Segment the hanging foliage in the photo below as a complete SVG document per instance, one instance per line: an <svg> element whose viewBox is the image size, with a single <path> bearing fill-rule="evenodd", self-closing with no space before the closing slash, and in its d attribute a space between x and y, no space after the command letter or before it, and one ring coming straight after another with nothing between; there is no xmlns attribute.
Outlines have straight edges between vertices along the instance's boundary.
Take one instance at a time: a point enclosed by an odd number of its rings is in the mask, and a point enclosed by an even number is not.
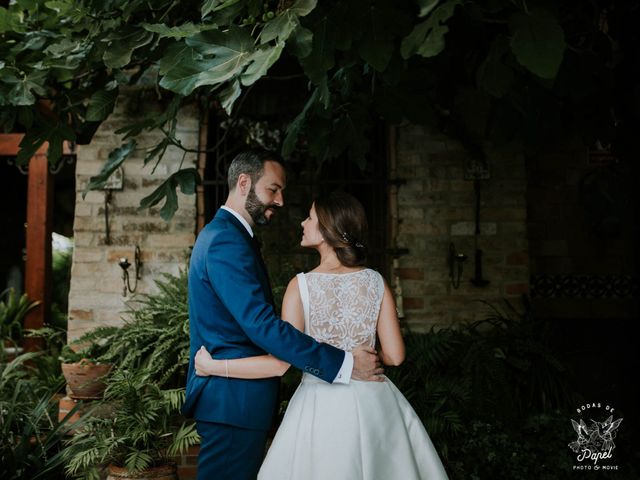
<svg viewBox="0 0 640 480"><path fill-rule="evenodd" d="M516 142L532 146L573 129L591 134L610 127L611 117L593 114L612 110L613 85L609 80L616 66L616 34L608 15L620 18L633 9L628 4L612 0L591 2L526 0L338 0L318 2L314 0L156 0L15 0L0 7L0 124L4 131L26 132L17 161L23 165L43 142L49 142L49 160L55 164L61 155L63 140L88 143L96 129L113 111L121 90L131 87L156 91L166 110L130 124L115 133L124 134L123 147L112 154L89 188L97 187L114 164L124 163L136 135L160 128L167 138L148 150L145 162L160 161L168 145L182 146L172 137L179 108L197 97L232 114L246 91L282 62L295 63L308 81L307 103L290 125L283 143L283 154L293 153L303 137L309 154L320 162L346 154L361 166L365 163L374 121L426 123L434 121L469 144ZM184 173L170 179L145 200L145 207L166 199L163 216L170 217L177 207L176 186L191 192L192 173Z"/></svg>

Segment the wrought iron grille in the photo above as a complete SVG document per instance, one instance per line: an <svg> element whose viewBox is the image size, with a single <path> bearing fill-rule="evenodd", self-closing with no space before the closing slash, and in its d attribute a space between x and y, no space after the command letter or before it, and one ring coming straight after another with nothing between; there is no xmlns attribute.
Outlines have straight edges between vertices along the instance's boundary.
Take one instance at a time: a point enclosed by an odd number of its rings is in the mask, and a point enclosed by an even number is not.
<svg viewBox="0 0 640 480"><path fill-rule="evenodd" d="M313 198L324 192L340 190L353 194L361 201L366 211L369 227L367 242L369 266L379 271L386 276L389 268L388 253L388 179L384 127L380 126L380 131L372 134L373 140L367 165L363 168L343 157L334 159L319 166L306 157L298 156L287 162L287 186L285 190L285 208L277 213L269 228L257 228L256 233L262 239L265 258L268 265L277 296L295 273L312 269L318 262L315 252L299 247L301 232L300 222L306 218ZM208 152L204 174L202 194L204 198L197 203L204 206L205 223L209 221L228 196L226 173L230 163L237 153L251 146L260 146L277 150L284 130L283 120L273 119L237 118L232 126L217 117L214 112L209 119Z"/></svg>

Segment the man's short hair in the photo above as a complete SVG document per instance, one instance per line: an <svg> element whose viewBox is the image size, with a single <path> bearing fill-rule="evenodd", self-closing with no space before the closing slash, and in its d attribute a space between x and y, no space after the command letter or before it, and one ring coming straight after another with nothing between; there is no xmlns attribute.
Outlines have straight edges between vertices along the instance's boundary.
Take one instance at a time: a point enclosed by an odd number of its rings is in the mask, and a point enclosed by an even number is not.
<svg viewBox="0 0 640 480"><path fill-rule="evenodd" d="M233 160L228 169L227 178L229 191L234 191L240 174L246 174L250 176L253 186L262 177L264 170L264 163L267 161L274 161L282 165L284 160L275 152L264 149L252 149L239 153Z"/></svg>

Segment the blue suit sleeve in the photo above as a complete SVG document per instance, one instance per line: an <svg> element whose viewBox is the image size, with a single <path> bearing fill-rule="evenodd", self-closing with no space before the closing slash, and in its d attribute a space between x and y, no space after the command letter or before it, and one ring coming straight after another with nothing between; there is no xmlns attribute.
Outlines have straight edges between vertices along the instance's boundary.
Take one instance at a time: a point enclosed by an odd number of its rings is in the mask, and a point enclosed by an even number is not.
<svg viewBox="0 0 640 480"><path fill-rule="evenodd" d="M314 375L328 382L333 382L344 360L345 352L330 345L318 342L299 331L290 324L280 319L267 299L265 288L260 282L258 270L259 266L256 255L251 246L230 231L221 231L217 235L208 248L206 264L208 278L218 296L250 340L264 350L304 371Z"/></svg>

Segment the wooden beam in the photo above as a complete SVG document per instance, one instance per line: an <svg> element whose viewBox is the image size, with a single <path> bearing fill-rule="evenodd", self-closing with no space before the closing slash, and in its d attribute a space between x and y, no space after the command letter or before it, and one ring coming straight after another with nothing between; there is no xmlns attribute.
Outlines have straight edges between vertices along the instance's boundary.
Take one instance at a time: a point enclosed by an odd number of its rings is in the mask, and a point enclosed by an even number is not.
<svg viewBox="0 0 640 480"><path fill-rule="evenodd" d="M16 156L20 149L20 144L25 134L0 134L0 156ZM75 151L70 143L64 140L63 145L63 155L71 155L75 154ZM34 154L46 154L48 149L48 142L44 142Z"/></svg>
<svg viewBox="0 0 640 480"><path fill-rule="evenodd" d="M37 300L41 304L29 312L25 318L24 325L25 329L37 329L42 327L50 310L51 296L52 217L53 211L53 178L49 171L48 159L44 153L39 153L30 159L29 165L27 211L26 265L25 272L25 289L31 300ZM24 347L26 351L35 351L41 346L41 339L33 338L25 338Z"/></svg>
<svg viewBox="0 0 640 480"><path fill-rule="evenodd" d="M25 290L31 300L40 301L39 305L30 311L24 319L24 329L40 329L45 324L51 307L52 233L53 205L53 177L49 171L49 165L47 157L48 142L44 142L38 149L30 160L29 165L27 204L26 260L25 273ZM20 149L20 144L24 138L24 134L0 134L0 156L16 156ZM43 343L41 338L27 337L24 341L25 351L32 351L40 349ZM72 156L75 152L70 143L65 141L63 145L63 154Z"/></svg>
<svg viewBox="0 0 640 480"><path fill-rule="evenodd" d="M15 156L20 149L19 145L23 138L24 138L24 134L0 134L0 156ZM36 154L42 154L46 153L48 146L46 142L37 150Z"/></svg>

